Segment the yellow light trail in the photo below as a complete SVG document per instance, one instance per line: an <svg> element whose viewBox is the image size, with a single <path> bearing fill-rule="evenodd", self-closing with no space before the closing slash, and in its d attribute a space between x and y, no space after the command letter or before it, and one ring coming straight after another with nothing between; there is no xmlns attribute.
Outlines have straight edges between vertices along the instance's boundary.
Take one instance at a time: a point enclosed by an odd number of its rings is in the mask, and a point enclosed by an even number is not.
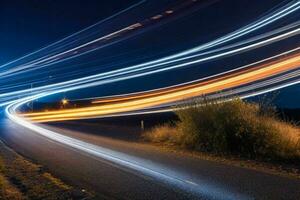
<svg viewBox="0 0 300 200"><path fill-rule="evenodd" d="M146 93L141 93L134 95L104 99L94 101L92 106L87 107L45 112L40 112L24 114L19 114L35 122L47 122L80 119L90 118L98 116L102 116L139 110L174 102L182 100L231 88L260 80L290 70L298 68L300 65L300 55L297 54L290 57L274 62L275 61L269 63L257 66L221 76L209 80L188 85L177 86L172 88L157 90Z"/></svg>

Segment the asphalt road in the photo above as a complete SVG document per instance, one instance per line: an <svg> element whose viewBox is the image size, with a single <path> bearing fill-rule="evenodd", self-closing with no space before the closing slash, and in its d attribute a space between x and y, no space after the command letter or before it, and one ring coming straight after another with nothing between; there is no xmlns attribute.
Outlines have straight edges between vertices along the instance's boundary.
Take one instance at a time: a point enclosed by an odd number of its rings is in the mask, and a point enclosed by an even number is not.
<svg viewBox="0 0 300 200"><path fill-rule="evenodd" d="M101 148L102 153L96 156L51 140L45 137L19 126L2 116L0 123L0 137L9 146L23 155L47 167L49 171L71 184L86 190L97 192L98 198L117 199L300 199L300 180L272 175L265 173L204 160L189 156L183 156L178 153L164 151L147 144L142 144L135 141L135 134L139 131L133 127L116 127L109 125L93 125L86 123L78 123L70 122L46 127L60 133L89 143Z"/></svg>

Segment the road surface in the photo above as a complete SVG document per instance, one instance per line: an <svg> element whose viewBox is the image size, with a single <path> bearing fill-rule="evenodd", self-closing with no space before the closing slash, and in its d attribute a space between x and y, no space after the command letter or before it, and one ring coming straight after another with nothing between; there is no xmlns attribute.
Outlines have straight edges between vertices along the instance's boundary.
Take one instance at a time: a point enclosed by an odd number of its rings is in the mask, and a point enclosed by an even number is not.
<svg viewBox="0 0 300 200"><path fill-rule="evenodd" d="M163 151L150 145L136 142L133 138L137 131L135 127L118 128L107 125L90 125L82 122L78 123L70 122L46 127L60 133L100 147L108 156L114 153L121 161L116 161L110 158L93 155L51 140L18 125L6 118L2 114L0 124L0 137L9 146L23 155L43 165L52 173L67 182L83 189L96 192L98 198L117 199L300 199L300 180L272 175L261 172L227 165L188 156L183 156L178 153ZM136 164L132 167L121 162L123 160Z"/></svg>

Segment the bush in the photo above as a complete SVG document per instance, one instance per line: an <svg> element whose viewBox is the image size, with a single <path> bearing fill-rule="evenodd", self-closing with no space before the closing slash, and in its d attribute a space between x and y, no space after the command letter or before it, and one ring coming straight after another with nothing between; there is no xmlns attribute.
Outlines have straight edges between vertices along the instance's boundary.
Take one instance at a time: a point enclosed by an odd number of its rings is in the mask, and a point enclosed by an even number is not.
<svg viewBox="0 0 300 200"><path fill-rule="evenodd" d="M170 124L163 124L165 125L155 127L146 134L144 134L144 138L147 140L157 143L168 143L173 144L171 143L176 143L177 139L176 140L177 134L178 132L176 128Z"/></svg>
<svg viewBox="0 0 300 200"><path fill-rule="evenodd" d="M165 125L157 127L145 134L145 138L151 141L175 144L181 147L195 150L225 154L233 154L249 158L280 159L299 159L300 155L300 130L294 125L278 120L271 107L267 108L260 104L249 103L239 99L235 99L231 101L216 101L204 99L202 101L187 105L182 106L176 109L176 113L179 119L173 126L169 125Z"/></svg>

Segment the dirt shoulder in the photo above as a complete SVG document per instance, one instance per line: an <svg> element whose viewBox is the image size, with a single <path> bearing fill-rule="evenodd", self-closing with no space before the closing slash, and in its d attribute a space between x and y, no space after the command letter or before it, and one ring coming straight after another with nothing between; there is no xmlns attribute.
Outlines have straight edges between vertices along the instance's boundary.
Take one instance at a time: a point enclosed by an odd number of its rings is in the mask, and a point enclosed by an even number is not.
<svg viewBox="0 0 300 200"><path fill-rule="evenodd" d="M34 163L26 159L9 148L4 144L0 140L0 199L14 200L25 199L69 199L92 199L92 195L85 191L82 191L69 185L65 183L61 180L51 175L50 173L43 169L43 166Z"/></svg>

